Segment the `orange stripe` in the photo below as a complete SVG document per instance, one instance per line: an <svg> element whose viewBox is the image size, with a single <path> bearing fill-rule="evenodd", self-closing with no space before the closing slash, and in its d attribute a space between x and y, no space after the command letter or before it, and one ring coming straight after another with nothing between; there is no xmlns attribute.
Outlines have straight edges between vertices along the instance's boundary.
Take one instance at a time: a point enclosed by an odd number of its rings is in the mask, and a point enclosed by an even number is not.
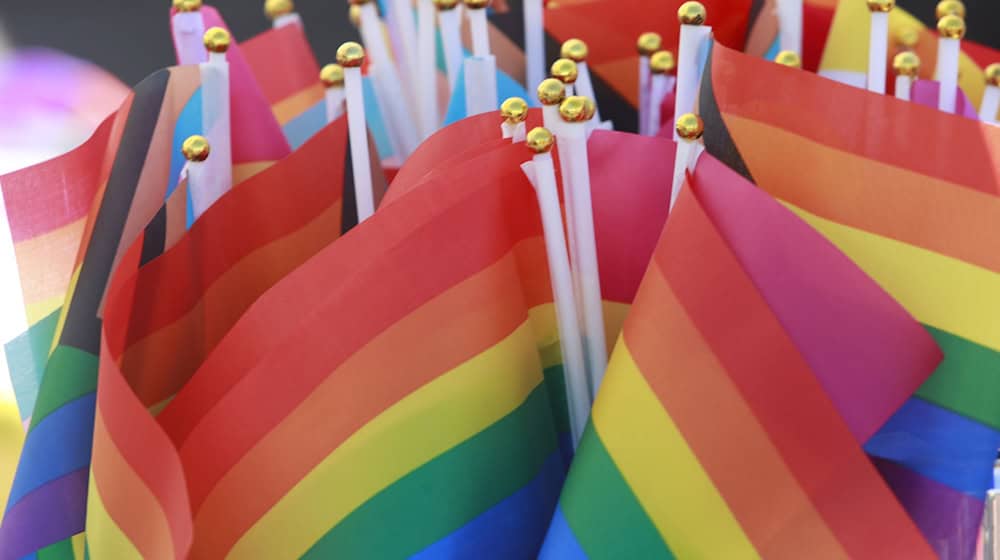
<svg viewBox="0 0 1000 560"><path fill-rule="evenodd" d="M66 293L73 270L86 222L86 218L81 218L57 229L31 239L24 240L16 244L14 248L26 304L37 303Z"/></svg>
<svg viewBox="0 0 1000 560"><path fill-rule="evenodd" d="M760 187L776 197L834 221L924 248L996 271L1000 271L1000 250L986 243L1000 223L1000 198L901 168L839 150L779 128L727 113L726 123L755 181ZM774 165L776 154L793 154L797 157L781 157L781 165ZM802 187L803 177L808 177L808 188Z"/></svg>
<svg viewBox="0 0 1000 560"><path fill-rule="evenodd" d="M332 371L314 391L217 481L191 478L192 500L197 507L199 490L208 491L196 512L195 522L197 539L192 557L221 558L246 530L317 464L363 425L406 395L497 343L528 319L523 297L515 278L519 277L516 255L511 251L501 260L434 298L371 340ZM189 473L204 473L203 465L213 458L182 450ZM207 428L223 436L231 419L223 417ZM324 363L316 363L316 368L329 367ZM313 328L321 328L322 317Z"/></svg>
<svg viewBox="0 0 1000 560"><path fill-rule="evenodd" d="M754 545L764 558L848 558L847 554L783 460L754 414L680 304L656 266L649 269L625 326L625 340L642 372L687 441Z"/></svg>
<svg viewBox="0 0 1000 560"><path fill-rule="evenodd" d="M322 85L317 83L307 88L294 94L276 103L272 106L272 110L279 123L283 125L297 117L324 99L325 93Z"/></svg>

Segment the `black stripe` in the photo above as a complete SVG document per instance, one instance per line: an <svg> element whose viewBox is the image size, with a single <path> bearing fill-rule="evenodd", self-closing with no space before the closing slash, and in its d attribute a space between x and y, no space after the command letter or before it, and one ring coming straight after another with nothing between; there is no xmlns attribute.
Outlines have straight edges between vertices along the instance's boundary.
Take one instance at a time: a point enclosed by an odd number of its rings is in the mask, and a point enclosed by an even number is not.
<svg viewBox="0 0 1000 560"><path fill-rule="evenodd" d="M157 124L170 77L170 71L162 70L147 78L137 86L121 140L95 222L89 244L86 250L75 291L67 311L67 316L60 342L99 355L100 325L98 313L114 259L122 240L122 235Z"/></svg>
<svg viewBox="0 0 1000 560"><path fill-rule="evenodd" d="M700 115L704 123L704 131L703 140L707 152L750 181L755 182L746 164L734 142L723 119L715 97L712 76L714 52L710 52L703 75L699 97L699 107Z"/></svg>
<svg viewBox="0 0 1000 560"><path fill-rule="evenodd" d="M143 266L163 253L165 249L167 217L167 208L164 204L144 230L142 250L140 262L140 266Z"/></svg>

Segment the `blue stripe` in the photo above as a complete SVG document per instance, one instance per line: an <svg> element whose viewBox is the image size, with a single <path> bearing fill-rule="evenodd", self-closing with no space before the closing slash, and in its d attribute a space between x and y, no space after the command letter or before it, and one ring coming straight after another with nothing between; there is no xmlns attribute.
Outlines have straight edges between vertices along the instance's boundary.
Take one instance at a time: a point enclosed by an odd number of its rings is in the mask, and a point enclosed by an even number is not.
<svg viewBox="0 0 1000 560"><path fill-rule="evenodd" d="M539 560L586 560L587 556L577 540L564 515L560 506L556 510L542 549L538 556Z"/></svg>
<svg viewBox="0 0 1000 560"><path fill-rule="evenodd" d="M394 155L392 145L389 137L388 128L380 112L376 99L376 92L373 83L369 77L365 76L363 80L363 94L365 102L365 113L368 130L374 139L378 153L380 159L386 159Z"/></svg>
<svg viewBox="0 0 1000 560"><path fill-rule="evenodd" d="M865 445L866 453L898 463L928 478L980 499L992 485L992 469L1000 443L1000 432L968 418L940 407L913 396L901 408Z"/></svg>
<svg viewBox="0 0 1000 560"><path fill-rule="evenodd" d="M192 135L203 133L202 112L202 90L200 86L192 95L182 110L175 124L170 157L170 171L166 196L170 195L177 188L180 173L186 161L182 153L183 142Z"/></svg>
<svg viewBox="0 0 1000 560"><path fill-rule="evenodd" d="M297 149L307 141L327 124L326 103L325 99L314 105L293 119L287 122L283 127L283 131L288 142L293 150Z"/></svg>
<svg viewBox="0 0 1000 560"><path fill-rule="evenodd" d="M91 455L96 398L96 393L90 393L63 405L44 418L31 432L31 436L26 439L8 502L7 511L26 495L45 484L72 472L89 466Z"/></svg>
<svg viewBox="0 0 1000 560"><path fill-rule="evenodd" d="M557 503L566 468L561 452L556 451L547 458L537 476L523 488L446 537L410 558L420 560L464 558L491 559L533 558L541 546L541 535L539 529L547 524Z"/></svg>
<svg viewBox="0 0 1000 560"><path fill-rule="evenodd" d="M449 101L444 124L448 125L467 117L464 84L464 63L460 67L455 89L452 93ZM524 87L519 83L501 70L497 70L497 76L498 104L510 97L520 97L526 100L532 97L528 95Z"/></svg>

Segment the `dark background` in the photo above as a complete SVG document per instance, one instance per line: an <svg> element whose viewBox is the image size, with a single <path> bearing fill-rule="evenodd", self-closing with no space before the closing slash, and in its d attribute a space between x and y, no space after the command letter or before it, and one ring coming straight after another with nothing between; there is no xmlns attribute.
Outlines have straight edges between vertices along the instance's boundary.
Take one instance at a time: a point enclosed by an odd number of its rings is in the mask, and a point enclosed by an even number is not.
<svg viewBox="0 0 1000 560"><path fill-rule="evenodd" d="M96 62L130 84L136 83L155 69L173 64L174 58L169 30L169 0L0 0L0 19L16 44L53 47ZM336 48L345 40L357 40L357 32L347 21L347 0L296 0L296 8L305 21L307 34L321 64L334 59ZM270 24L262 10L263 0L209 0L222 14L238 39L242 40L268 28ZM968 11L968 38L1000 49L1000 0L965 0ZM933 27L935 0L898 0L899 4Z"/></svg>

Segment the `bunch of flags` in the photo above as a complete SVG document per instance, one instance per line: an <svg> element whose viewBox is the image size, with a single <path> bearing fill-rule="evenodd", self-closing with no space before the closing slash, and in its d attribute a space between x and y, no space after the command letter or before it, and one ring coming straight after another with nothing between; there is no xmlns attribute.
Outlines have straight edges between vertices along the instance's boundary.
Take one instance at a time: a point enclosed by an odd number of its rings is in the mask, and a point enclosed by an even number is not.
<svg viewBox="0 0 1000 560"><path fill-rule="evenodd" d="M168 15L179 65L152 73L78 147L57 158L0 176L0 244L16 266L17 314L27 328L4 347L24 433L0 433L16 467L0 523L0 559L239 558L872 558L997 559L992 472L1000 444L1000 73L1000 52L963 36L975 3L876 0L666 0L351 1L364 44L344 42L335 61L317 61L305 37L325 24L300 17L290 0L267 0L272 29L241 42L232 37L218 11L198 0L175 0Z"/></svg>

